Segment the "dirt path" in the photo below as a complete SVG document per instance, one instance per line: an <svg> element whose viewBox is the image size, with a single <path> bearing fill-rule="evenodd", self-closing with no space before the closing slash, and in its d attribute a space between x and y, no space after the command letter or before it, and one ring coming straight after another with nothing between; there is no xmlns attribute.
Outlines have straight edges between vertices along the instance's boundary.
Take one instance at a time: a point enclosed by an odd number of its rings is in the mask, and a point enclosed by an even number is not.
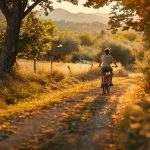
<svg viewBox="0 0 150 150"><path fill-rule="evenodd" d="M103 96L99 87L96 88L87 92L82 92L77 94L73 97L69 96L64 96L62 103L57 103L52 106L45 107L35 114L24 118L19 117L12 121L11 119L9 129L13 130L13 133L9 134L8 133L8 137L0 141L0 150L32 150L36 149L47 150L110 150L117 149L116 141L117 139L116 134L117 130L114 125L113 116L115 113L118 106L119 108L119 99L129 86L129 82L125 82L123 85L114 87L111 95ZM123 83L126 79L122 79ZM130 81L134 81L131 78Z"/></svg>

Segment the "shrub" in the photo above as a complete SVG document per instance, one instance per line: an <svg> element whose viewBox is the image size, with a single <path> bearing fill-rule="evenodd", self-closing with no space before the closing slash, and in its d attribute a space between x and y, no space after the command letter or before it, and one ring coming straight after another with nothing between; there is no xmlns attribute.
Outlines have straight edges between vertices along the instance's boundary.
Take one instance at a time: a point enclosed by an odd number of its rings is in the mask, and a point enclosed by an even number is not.
<svg viewBox="0 0 150 150"><path fill-rule="evenodd" d="M85 46L81 46L83 47L80 47L79 51L76 52L71 55L70 58L72 58L71 61L74 62L78 61L85 60L91 61L95 59L95 58L99 52L99 50L93 47Z"/></svg>
<svg viewBox="0 0 150 150"><path fill-rule="evenodd" d="M65 56L69 55L73 53L74 53L74 52L79 50L79 46L80 44L79 40L75 39L77 38L71 37L60 37L57 41L53 42L52 48L53 52L53 55L58 57L58 55L60 59L61 57L61 60L64 60Z"/></svg>
<svg viewBox="0 0 150 150"><path fill-rule="evenodd" d="M136 40L137 36L137 34L133 32L126 32L128 33L124 33L124 37L128 39L130 42L131 40L131 42Z"/></svg>
<svg viewBox="0 0 150 150"><path fill-rule="evenodd" d="M65 74L56 70L54 71L53 71L52 75L49 76L52 77L53 80L57 82L59 82L65 79Z"/></svg>
<svg viewBox="0 0 150 150"><path fill-rule="evenodd" d="M137 62L138 67L141 69L144 75L146 83L145 81L146 87L146 88L150 93L150 52L148 51L149 52L145 52L144 58L143 61L141 61Z"/></svg>
<svg viewBox="0 0 150 150"><path fill-rule="evenodd" d="M81 45L84 46L91 46L93 44L93 40L91 35L89 34L81 34L80 33L79 38L81 42Z"/></svg>
<svg viewBox="0 0 150 150"><path fill-rule="evenodd" d="M100 57L103 53L103 51L104 49L109 47L111 50L111 52L112 56L124 66L127 67L129 65L134 63L134 59L135 59L131 52L131 51L127 45L126 47L126 45L115 40L110 40L107 39L103 40L99 46L100 47L100 51L98 55L97 54L97 59L98 61Z"/></svg>

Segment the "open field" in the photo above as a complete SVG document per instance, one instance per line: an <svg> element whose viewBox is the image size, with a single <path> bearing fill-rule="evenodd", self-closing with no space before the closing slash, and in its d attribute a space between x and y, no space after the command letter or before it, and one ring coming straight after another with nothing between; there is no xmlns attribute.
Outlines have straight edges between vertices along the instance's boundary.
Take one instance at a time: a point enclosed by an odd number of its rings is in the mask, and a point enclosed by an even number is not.
<svg viewBox="0 0 150 150"><path fill-rule="evenodd" d="M76 64L66 63L68 64L62 63L54 63L53 66L54 69L52 74L51 75L50 67L50 63L46 62L37 62L37 73L34 73L33 68L33 61L23 60L18 60L17 63L18 64L16 68L15 67L15 72L11 75L6 75L1 81L0 79L1 84L0 95L0 108L6 108L8 104L9 106L16 104L19 102L28 102L41 96L41 94L53 93L55 91L59 91L67 89L72 87L77 84L81 83L86 80L93 80L99 77L99 71L98 64L94 64L94 66L92 70L91 69L91 65L87 64ZM68 65L69 65L71 70L71 75L68 69Z"/></svg>
<svg viewBox="0 0 150 150"><path fill-rule="evenodd" d="M71 63L57 62L53 62L53 71L57 71L62 73L66 75L70 75L70 73L74 76L83 75L88 73L88 72L92 74L90 71L95 70L97 70L96 73L100 75L100 68L98 67L98 63L94 62L93 65L89 62L90 63ZM17 62L18 66L19 64L19 69L23 72L29 73L29 74L34 72L34 64L33 60L18 59ZM37 61L37 74L40 74L45 73L50 74L51 70L51 63L47 61ZM119 66L118 68L114 68L114 75L117 76L128 76L128 71L127 71L119 64L117 65ZM93 72L94 75L95 73L95 72ZM70 70L68 68L69 66Z"/></svg>
<svg viewBox="0 0 150 150"><path fill-rule="evenodd" d="M19 102L26 101L30 101L30 99L37 98L39 94L46 93L50 93L57 90L63 90L73 86L76 84L82 83L82 82L95 80L100 78L100 70L97 63L94 63L92 70L90 64L86 64L60 63L54 63L53 66L54 69L51 75L50 64L49 62L37 62L37 73L34 73L33 68L34 64L33 61L25 60L18 60L17 62L18 66L15 70L15 71L11 76L9 75L5 76L3 80L0 80L1 84L0 95L0 104L1 102L0 108L5 108L5 105L15 104ZM122 69L120 68L116 69L115 70L115 76L123 77L123 76L127 77L128 75L129 74ZM71 71L69 71L68 66L69 66Z"/></svg>
<svg viewBox="0 0 150 150"><path fill-rule="evenodd" d="M70 67L72 74L76 75L82 73L89 72L87 71L91 70L91 64L75 63L68 63L58 62L60 63L54 62L53 65L53 69L59 71L63 73L68 74L70 73L68 69L68 65ZM34 62L31 60L18 59L18 61L17 62L22 70L32 72L34 71ZM37 61L37 72L46 71L46 72L50 72L51 68L51 63L47 61ZM93 69L97 68L98 67L98 63L94 63L93 65Z"/></svg>

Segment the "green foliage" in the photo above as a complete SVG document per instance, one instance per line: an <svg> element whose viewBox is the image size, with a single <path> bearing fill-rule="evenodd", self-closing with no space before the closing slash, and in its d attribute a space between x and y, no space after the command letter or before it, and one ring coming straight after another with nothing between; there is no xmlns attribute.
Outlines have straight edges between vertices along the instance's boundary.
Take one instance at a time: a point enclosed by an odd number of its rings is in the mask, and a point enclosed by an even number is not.
<svg viewBox="0 0 150 150"><path fill-rule="evenodd" d="M81 45L84 46L92 46L93 42L93 40L92 35L88 34L81 34L80 33L79 38L81 41Z"/></svg>
<svg viewBox="0 0 150 150"><path fill-rule="evenodd" d="M86 46L82 46L81 48L80 46L80 50L74 54L72 60L73 62L82 60L86 60L90 61L94 60L97 55L99 51L96 51L98 50L93 47Z"/></svg>
<svg viewBox="0 0 150 150"><path fill-rule="evenodd" d="M74 53L74 52L79 50L80 42L76 37L74 34L67 32L62 32L61 34L60 32L59 38L55 41L53 43L52 47L52 51L53 55L59 57L59 59L64 60L64 58L66 55L70 55L70 54Z"/></svg>
<svg viewBox="0 0 150 150"><path fill-rule="evenodd" d="M112 8L112 10L110 20L109 22L110 28L114 34L115 33L117 32L119 28L122 28L124 30L133 29L137 31L144 32L145 40L146 44L146 48L149 48L150 46L150 33L149 35L150 27L150 20L149 22L150 15L150 11L149 6L150 8L150 3L146 0L140 1L130 0L118 0L114 5ZM138 19L137 17L138 15Z"/></svg>
<svg viewBox="0 0 150 150"><path fill-rule="evenodd" d="M19 56L22 56L26 58L36 58L43 55L47 54L48 51L51 50L51 46L55 30L55 27L53 23L49 22L43 22L38 19L35 17L35 13L32 12L24 21L22 27L19 43Z"/></svg>
<svg viewBox="0 0 150 150"><path fill-rule="evenodd" d="M127 67L129 65L134 63L134 57L131 52L130 48L124 44L119 42L119 41L108 39L106 39L102 41L99 46L100 52L98 56L98 60L100 57L104 52L104 49L109 47L111 49L111 53L116 60L120 62L123 66Z"/></svg>

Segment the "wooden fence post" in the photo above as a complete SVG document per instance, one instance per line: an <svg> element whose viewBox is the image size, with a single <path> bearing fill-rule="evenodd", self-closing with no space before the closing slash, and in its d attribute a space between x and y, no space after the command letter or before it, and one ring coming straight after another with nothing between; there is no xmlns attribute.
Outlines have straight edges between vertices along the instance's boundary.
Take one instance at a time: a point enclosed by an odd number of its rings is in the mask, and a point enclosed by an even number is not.
<svg viewBox="0 0 150 150"><path fill-rule="evenodd" d="M36 58L34 58L34 73L38 72L37 71L36 64Z"/></svg>
<svg viewBox="0 0 150 150"><path fill-rule="evenodd" d="M53 56L51 56L51 76L53 72Z"/></svg>
<svg viewBox="0 0 150 150"><path fill-rule="evenodd" d="M92 71L93 67L94 61L92 59L91 68Z"/></svg>
<svg viewBox="0 0 150 150"><path fill-rule="evenodd" d="M70 66L68 66L68 69L71 76L72 74L72 72Z"/></svg>

